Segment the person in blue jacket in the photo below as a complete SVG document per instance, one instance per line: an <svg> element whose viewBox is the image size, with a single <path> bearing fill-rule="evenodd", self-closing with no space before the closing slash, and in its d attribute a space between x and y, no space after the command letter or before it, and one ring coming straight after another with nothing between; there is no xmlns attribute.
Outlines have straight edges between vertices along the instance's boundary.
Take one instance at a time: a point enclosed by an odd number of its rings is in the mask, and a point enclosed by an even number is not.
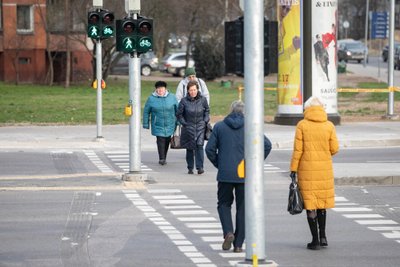
<svg viewBox="0 0 400 267"><path fill-rule="evenodd" d="M170 93L167 89L167 83L163 81L157 81L155 84L155 90L148 98L145 104L143 114L143 128L149 129L149 124L151 120L151 134L157 138L157 145L159 157L159 164L163 165L167 164L166 159L171 137L174 133L177 122L175 114L178 107L178 103L174 94Z"/></svg>
<svg viewBox="0 0 400 267"><path fill-rule="evenodd" d="M178 110L176 114L177 119L182 126L181 139L181 146L186 149L186 161L188 170L188 174L194 174L193 169L195 166L199 175L204 174L204 144L206 127L210 119L210 109L206 98L202 96L199 90L199 84L194 81L189 81L187 85L187 94L179 103Z"/></svg>
<svg viewBox="0 0 400 267"><path fill-rule="evenodd" d="M223 231L223 239L222 250L229 250L233 242L234 252L243 252L242 247L245 237L245 179L238 177L237 168L239 164L244 158L244 129L244 103L238 100L233 102L231 106L231 113L221 121L215 124L210 138L206 146L206 154L211 163L218 169L217 177L218 185L217 198L218 200L217 207L220 220ZM271 142L264 134L264 159L268 156L271 150ZM231 209L234 199L236 199L236 228L234 232L232 218Z"/></svg>

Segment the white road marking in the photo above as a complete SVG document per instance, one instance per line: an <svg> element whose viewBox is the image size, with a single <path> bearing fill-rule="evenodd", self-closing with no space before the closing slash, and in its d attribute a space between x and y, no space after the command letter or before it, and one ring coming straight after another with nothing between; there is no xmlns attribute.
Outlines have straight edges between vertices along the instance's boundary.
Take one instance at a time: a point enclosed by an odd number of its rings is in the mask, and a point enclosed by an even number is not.
<svg viewBox="0 0 400 267"><path fill-rule="evenodd" d="M100 159L94 151L90 150L83 150L84 153L95 166L103 173L113 173L113 170Z"/></svg>
<svg viewBox="0 0 400 267"><path fill-rule="evenodd" d="M372 211L372 209L363 207L353 207L349 208L332 208L332 210L339 212L363 212Z"/></svg>
<svg viewBox="0 0 400 267"><path fill-rule="evenodd" d="M349 218L355 218L353 219L358 218L381 218L385 217L379 214L343 214L344 217Z"/></svg>
<svg viewBox="0 0 400 267"><path fill-rule="evenodd" d="M123 191L128 199L139 209L145 212L151 221L162 231L166 234L169 238L178 248L182 252L193 262L199 267L205 267L204 263L211 267L217 267L216 265L212 264L211 260L206 257L201 253L199 253L196 247L192 245L190 241L174 227L159 213L157 213L155 209L149 205L147 203L135 190L126 190L128 191Z"/></svg>
<svg viewBox="0 0 400 267"><path fill-rule="evenodd" d="M362 225L378 225L376 224L383 225L394 224L394 225L398 224L398 223L392 220L354 220L358 223Z"/></svg>

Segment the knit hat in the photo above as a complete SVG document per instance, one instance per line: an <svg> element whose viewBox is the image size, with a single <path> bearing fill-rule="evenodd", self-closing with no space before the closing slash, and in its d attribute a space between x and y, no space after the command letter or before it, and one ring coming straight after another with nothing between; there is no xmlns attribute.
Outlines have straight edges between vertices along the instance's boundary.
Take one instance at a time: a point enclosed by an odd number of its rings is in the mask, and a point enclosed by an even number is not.
<svg viewBox="0 0 400 267"><path fill-rule="evenodd" d="M187 77L191 75L196 75L195 69L193 68L186 68L185 71L185 77Z"/></svg>

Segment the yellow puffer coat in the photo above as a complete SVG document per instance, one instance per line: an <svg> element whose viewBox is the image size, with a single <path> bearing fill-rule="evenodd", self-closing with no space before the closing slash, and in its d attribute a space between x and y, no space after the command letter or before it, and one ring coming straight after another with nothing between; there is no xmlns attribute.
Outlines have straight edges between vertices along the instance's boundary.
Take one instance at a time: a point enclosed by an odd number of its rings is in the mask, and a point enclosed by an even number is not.
<svg viewBox="0 0 400 267"><path fill-rule="evenodd" d="M307 107L304 113L304 119L297 124L294 143L294 149L290 167L291 171L297 172L298 178L298 184L304 200L304 206L306 210L333 208L335 206L334 195L334 180L332 160L332 156L338 152L339 148L338 141L336 135L335 127L331 122L327 120L327 115L323 107L317 106Z"/></svg>

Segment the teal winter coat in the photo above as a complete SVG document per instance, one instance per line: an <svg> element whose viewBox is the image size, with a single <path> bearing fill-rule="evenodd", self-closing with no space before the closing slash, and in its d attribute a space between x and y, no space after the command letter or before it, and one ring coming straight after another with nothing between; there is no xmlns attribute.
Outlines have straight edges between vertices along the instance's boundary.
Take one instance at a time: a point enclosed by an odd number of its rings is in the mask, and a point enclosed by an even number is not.
<svg viewBox="0 0 400 267"><path fill-rule="evenodd" d="M143 128L149 129L149 124L151 120L151 135L156 136L165 137L172 136L174 132L176 124L177 123L175 114L178 107L178 103L174 94L172 94L167 91L164 96L160 96L153 92L146 101L143 113Z"/></svg>

